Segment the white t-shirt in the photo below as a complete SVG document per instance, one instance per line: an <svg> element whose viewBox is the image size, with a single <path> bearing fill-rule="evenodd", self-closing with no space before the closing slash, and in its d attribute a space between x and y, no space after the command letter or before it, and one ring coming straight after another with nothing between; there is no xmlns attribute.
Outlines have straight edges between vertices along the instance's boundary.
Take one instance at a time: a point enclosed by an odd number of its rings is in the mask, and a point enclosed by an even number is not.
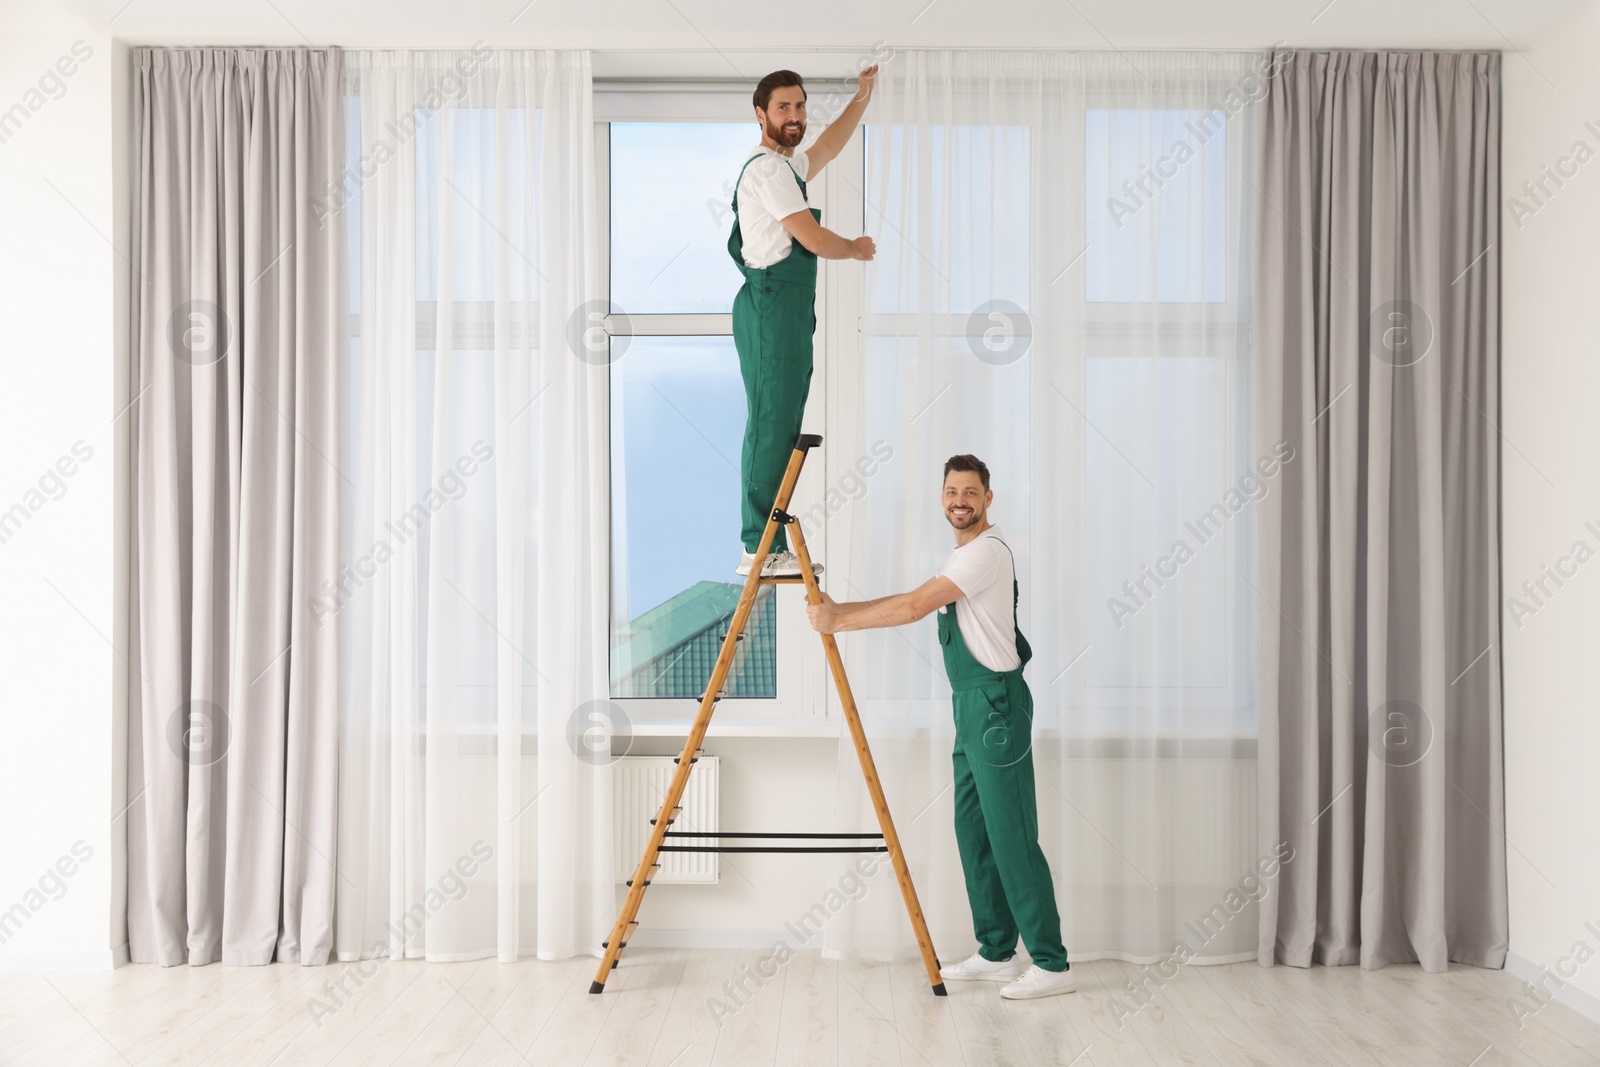
<svg viewBox="0 0 1600 1067"><path fill-rule="evenodd" d="M809 208L795 177L808 179L809 161L805 153L797 149L790 158L764 146L757 146L748 158L760 156L746 166L737 186L738 220L746 265L758 269L768 267L786 257L791 250L791 236L779 220Z"/></svg>
<svg viewBox="0 0 1600 1067"><path fill-rule="evenodd" d="M1013 603L1014 561L998 527L992 527L967 544L953 551L937 575L948 578L965 594L955 602L956 619L962 638L973 657L982 665L996 671L1014 670L1022 663L1016 645L1016 631Z"/></svg>

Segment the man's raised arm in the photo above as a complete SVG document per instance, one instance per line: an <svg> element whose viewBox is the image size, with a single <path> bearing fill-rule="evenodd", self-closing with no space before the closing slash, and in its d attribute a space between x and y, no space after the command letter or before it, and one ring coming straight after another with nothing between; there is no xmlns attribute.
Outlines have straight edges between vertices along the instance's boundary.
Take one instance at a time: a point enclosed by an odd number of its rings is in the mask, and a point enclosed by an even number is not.
<svg viewBox="0 0 1600 1067"><path fill-rule="evenodd" d="M820 133L811 148L805 152L809 162L808 181L820 172L826 164L836 157L853 134L871 97L878 66L874 64L862 70L858 77L858 91L850 103L828 127Z"/></svg>

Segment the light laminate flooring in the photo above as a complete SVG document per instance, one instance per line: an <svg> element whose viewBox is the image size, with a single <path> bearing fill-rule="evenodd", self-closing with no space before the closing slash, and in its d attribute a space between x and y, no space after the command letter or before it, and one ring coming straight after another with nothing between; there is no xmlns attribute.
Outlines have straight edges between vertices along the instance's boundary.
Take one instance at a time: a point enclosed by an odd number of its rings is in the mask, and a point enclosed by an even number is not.
<svg viewBox="0 0 1600 1067"><path fill-rule="evenodd" d="M436 1064L678 1067L840 1065L1103 1067L1158 1065L1364 1067L1562 1067L1600 1064L1600 1026L1552 1001L1518 1024L1507 1003L1526 1000L1522 983L1505 973L1462 966L1431 976L1413 964L1365 972L1353 967L1188 966L1139 1005L1125 987L1142 969L1115 961L1074 962L1079 992L1035 1001L1004 1001L993 983L948 983L949 997L932 997L919 963L836 962L802 951L760 984L745 977L746 995L730 1001L725 983L752 974L768 953L759 951L654 949L630 949L600 996L587 993L597 960L441 963L370 961L365 965L167 968L131 965L108 973L0 973L0 1065L20 1067L214 1064L285 1067Z"/></svg>

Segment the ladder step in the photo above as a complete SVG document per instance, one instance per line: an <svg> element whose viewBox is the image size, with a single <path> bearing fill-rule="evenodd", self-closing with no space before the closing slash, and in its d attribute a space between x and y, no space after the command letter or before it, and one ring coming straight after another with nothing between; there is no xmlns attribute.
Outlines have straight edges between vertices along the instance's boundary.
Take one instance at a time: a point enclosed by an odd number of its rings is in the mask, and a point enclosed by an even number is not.
<svg viewBox="0 0 1600 1067"><path fill-rule="evenodd" d="M651 883L651 880L648 875L659 869L660 863L653 863L647 872L646 880L643 884L648 887ZM632 887L634 883L634 879L629 878L626 883L627 887ZM634 925L637 925L637 920L635 920Z"/></svg>
<svg viewBox="0 0 1600 1067"><path fill-rule="evenodd" d="M683 810L681 805L673 808L667 820L669 826L675 821L676 817ZM657 824L657 818L651 818L649 824L653 826Z"/></svg>
<svg viewBox="0 0 1600 1067"><path fill-rule="evenodd" d="M795 832L776 832L686 831L665 831L664 836L669 837L771 839L832 839L855 840L881 840L883 836L882 832L875 833Z"/></svg>
<svg viewBox="0 0 1600 1067"><path fill-rule="evenodd" d="M765 577L760 579L760 584L765 585L788 584L803 584L805 580L803 576L793 576L791 577Z"/></svg>
<svg viewBox="0 0 1600 1067"><path fill-rule="evenodd" d="M690 846L662 845L659 852L742 853L777 854L818 853L888 853L887 845L867 846L797 847L767 846L762 847L748 846Z"/></svg>
<svg viewBox="0 0 1600 1067"><path fill-rule="evenodd" d="M703 748L697 748L690 760L691 764L698 762L699 757L704 754ZM680 763L682 758L681 755L673 758L673 762L676 764ZM682 810L680 808L676 810Z"/></svg>
<svg viewBox="0 0 1600 1067"><path fill-rule="evenodd" d="M619 944L619 950L626 947L629 942L627 940L639 926L639 920L632 920L624 930L623 938ZM610 948L610 940L602 941L602 948Z"/></svg>
<svg viewBox="0 0 1600 1067"><path fill-rule="evenodd" d="M744 641L746 635L742 633L735 636L735 641ZM718 636L719 643L721 641L725 641L729 635L726 632Z"/></svg>

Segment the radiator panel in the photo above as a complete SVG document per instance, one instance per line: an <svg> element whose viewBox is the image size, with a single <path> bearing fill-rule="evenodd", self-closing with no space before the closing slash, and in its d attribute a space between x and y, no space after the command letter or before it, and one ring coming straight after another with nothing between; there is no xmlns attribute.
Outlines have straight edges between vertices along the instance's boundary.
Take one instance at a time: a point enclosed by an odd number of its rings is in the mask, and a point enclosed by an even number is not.
<svg viewBox="0 0 1600 1067"><path fill-rule="evenodd" d="M672 756L632 756L619 759L613 767L615 865L617 882L622 883L633 876L652 830L650 820L657 816L677 767ZM672 831L718 831L718 757L702 755L692 768ZM660 868L651 878L652 883L716 884L719 880L719 853L663 853L659 856ZM685 840L689 844L716 844L715 840ZM668 845L677 839L667 838Z"/></svg>

